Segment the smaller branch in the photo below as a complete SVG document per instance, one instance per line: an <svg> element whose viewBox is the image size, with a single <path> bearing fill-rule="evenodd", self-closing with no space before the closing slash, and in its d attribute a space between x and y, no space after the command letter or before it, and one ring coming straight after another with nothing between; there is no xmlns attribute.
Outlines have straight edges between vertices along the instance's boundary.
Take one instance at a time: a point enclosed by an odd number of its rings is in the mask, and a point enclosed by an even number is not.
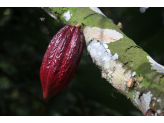
<svg viewBox="0 0 164 123"><path fill-rule="evenodd" d="M56 15L53 10L52 10L48 7L40 7L53 18L59 22L59 20L58 20Z"/></svg>

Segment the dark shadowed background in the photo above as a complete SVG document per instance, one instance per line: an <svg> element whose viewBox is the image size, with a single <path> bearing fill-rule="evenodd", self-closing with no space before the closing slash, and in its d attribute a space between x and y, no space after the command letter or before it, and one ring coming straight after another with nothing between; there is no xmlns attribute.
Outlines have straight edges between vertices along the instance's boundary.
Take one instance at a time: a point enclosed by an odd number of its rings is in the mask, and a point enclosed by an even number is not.
<svg viewBox="0 0 164 123"><path fill-rule="evenodd" d="M42 95L42 90L40 82L39 73L41 62L49 42L59 29L63 27L62 25L52 18L41 9L39 8L0 8L0 115L16 115L20 116L25 115L29 116L46 115L78 116L93 115L101 116L112 115L142 115L140 111L134 107L128 99L117 92L105 79L101 78L100 70L95 66L87 55L85 48L81 60L73 79L67 87L61 92L47 101L43 100ZM123 32L130 38L135 41L136 44L140 46L153 58L160 64L164 65L164 8L113 8L104 8L100 8L108 18L112 19L116 25L120 21L123 25ZM44 21L40 21L40 17L45 17Z"/></svg>

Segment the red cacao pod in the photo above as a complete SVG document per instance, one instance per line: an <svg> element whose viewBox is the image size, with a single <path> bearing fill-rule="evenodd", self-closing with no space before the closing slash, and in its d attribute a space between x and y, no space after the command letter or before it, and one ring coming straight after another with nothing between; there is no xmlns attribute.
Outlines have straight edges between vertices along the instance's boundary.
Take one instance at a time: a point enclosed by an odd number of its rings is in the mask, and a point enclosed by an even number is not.
<svg viewBox="0 0 164 123"><path fill-rule="evenodd" d="M67 25L58 31L57 33L50 42L44 56L40 69L40 77L43 93L43 97L44 99L48 99L55 95L56 94L61 91L69 84L73 77L77 68L78 64L79 64L83 49L83 40L84 38L83 33L79 28L75 26Z"/></svg>

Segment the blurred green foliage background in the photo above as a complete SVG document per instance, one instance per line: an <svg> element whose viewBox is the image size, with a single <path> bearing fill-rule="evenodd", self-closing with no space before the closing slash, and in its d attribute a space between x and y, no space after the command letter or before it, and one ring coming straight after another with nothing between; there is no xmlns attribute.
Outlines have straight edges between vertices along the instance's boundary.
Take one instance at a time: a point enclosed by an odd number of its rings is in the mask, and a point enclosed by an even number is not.
<svg viewBox="0 0 164 123"><path fill-rule="evenodd" d="M0 8L0 115L15 116L23 116L53 115L57 116L61 115L68 116L81 116L94 115L98 116L118 115L143 115L140 111L134 107L128 99L117 92L105 79L101 78L101 74L99 70L92 62L88 56L86 51L84 48L83 54L75 75L70 84L61 92L47 101L42 99L42 90L40 82L39 73L41 62L49 42L59 29L63 27L62 25L52 18L40 8ZM163 8L149 8L144 10L144 8L109 8L103 7L105 8L100 8L108 18L112 19L116 25L120 21L123 25L123 32L130 38L135 41L135 43L141 47L160 64L164 65L164 12ZM44 21L40 21L40 17L45 17Z"/></svg>

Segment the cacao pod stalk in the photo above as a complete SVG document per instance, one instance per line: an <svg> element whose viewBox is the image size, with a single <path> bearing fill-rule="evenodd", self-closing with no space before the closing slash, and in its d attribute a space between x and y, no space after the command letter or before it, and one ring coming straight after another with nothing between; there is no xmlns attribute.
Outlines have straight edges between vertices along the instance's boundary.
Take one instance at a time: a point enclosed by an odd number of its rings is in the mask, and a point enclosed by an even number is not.
<svg viewBox="0 0 164 123"><path fill-rule="evenodd" d="M83 49L83 42L84 38L82 30L75 26L67 25L58 31L56 35L54 36L50 42L43 58L43 60L40 69L40 77L43 93L43 97L44 99L48 99L50 98L61 91L69 84L72 79L74 75L81 58L82 53Z"/></svg>

